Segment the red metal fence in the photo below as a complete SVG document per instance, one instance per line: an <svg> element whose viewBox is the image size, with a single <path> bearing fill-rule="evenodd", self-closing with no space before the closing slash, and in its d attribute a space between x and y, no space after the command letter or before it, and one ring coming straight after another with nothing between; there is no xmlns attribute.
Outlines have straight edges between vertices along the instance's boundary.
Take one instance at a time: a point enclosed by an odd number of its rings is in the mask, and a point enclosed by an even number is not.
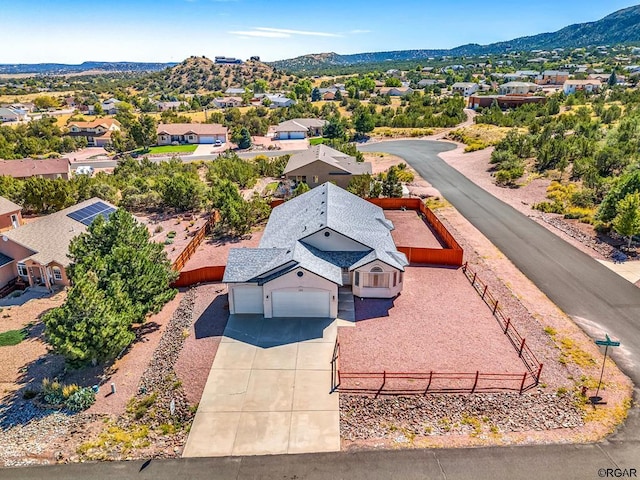
<svg viewBox="0 0 640 480"><path fill-rule="evenodd" d="M510 318L506 317L499 305L499 303L488 290L488 286L479 279L476 273L471 270L466 262L462 269L468 279L484 301L490 308L501 326L502 330L518 353L519 356L528 370L534 377L538 383L543 365L537 358L533 352L526 343L526 339L522 337L513 325Z"/></svg>
<svg viewBox="0 0 640 480"><path fill-rule="evenodd" d="M353 393L381 395L398 395L440 393L492 393L506 391L513 391L522 393L536 386L538 382L537 377L530 372L507 374L502 373L464 372L390 372L386 371L378 372L344 372L339 369L339 344L336 340L331 364L332 368L332 391L338 391L344 393Z"/></svg>

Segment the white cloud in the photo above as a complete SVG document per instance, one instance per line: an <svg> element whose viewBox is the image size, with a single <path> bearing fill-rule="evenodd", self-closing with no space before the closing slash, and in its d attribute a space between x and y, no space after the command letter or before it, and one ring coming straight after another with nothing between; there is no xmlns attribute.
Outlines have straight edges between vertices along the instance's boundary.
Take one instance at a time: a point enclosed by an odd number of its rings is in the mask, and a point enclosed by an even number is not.
<svg viewBox="0 0 640 480"><path fill-rule="evenodd" d="M354 34L362 34L371 33L371 30L357 29L355 29L350 31L347 33Z"/></svg>
<svg viewBox="0 0 640 480"><path fill-rule="evenodd" d="M341 35L333 33L325 32L309 31L286 29L275 28L263 27L256 27L255 30L266 32L280 33L284 34L295 35L311 36L330 37L341 37Z"/></svg>
<svg viewBox="0 0 640 480"><path fill-rule="evenodd" d="M286 33L280 32L263 31L251 30L246 31L231 31L227 33L244 37L254 37L275 38L289 38L292 36Z"/></svg>

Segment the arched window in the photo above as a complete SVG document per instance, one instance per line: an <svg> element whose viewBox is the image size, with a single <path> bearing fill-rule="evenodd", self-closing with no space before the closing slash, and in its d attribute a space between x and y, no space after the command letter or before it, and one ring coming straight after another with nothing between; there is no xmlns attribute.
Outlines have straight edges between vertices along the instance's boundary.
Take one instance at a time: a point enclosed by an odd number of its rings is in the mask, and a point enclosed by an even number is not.
<svg viewBox="0 0 640 480"><path fill-rule="evenodd" d="M389 273L385 273L381 267L375 266L370 270L370 273L366 274L364 283L363 287L374 288L389 288Z"/></svg>
<svg viewBox="0 0 640 480"><path fill-rule="evenodd" d="M376 266L371 269L372 274L373 273L382 273L383 271L381 267Z"/></svg>

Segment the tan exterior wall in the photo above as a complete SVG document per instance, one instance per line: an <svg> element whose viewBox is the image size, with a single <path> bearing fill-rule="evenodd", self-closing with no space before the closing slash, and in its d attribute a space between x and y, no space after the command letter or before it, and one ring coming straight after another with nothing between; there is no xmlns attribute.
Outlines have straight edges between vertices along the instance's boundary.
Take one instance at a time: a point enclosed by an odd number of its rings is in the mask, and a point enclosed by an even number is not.
<svg viewBox="0 0 640 480"><path fill-rule="evenodd" d="M17 276L16 271L15 262L13 262L0 267L0 288L4 287L8 282Z"/></svg>
<svg viewBox="0 0 640 480"><path fill-rule="evenodd" d="M404 274L398 270L380 261L374 261L355 270L352 274L352 291L355 296L366 298L392 298L396 296L402 291L404 280ZM375 266L381 269L383 274L388 274L389 282L389 286L385 288L363 287L365 276L370 273ZM356 273L359 273L358 285L356 285ZM394 287L394 272L396 281Z"/></svg>
<svg viewBox="0 0 640 480"><path fill-rule="evenodd" d="M353 175L347 173L335 175L331 173L346 173L321 161L317 161L310 164L290 172L286 176L287 178L300 181L304 181L312 188L327 182L331 182L342 188L346 189Z"/></svg>

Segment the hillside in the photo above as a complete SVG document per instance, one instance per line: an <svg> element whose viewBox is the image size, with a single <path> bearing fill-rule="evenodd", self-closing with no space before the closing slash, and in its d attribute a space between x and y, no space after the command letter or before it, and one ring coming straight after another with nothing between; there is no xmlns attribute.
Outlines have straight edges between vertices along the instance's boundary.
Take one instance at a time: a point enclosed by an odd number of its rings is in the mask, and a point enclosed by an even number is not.
<svg viewBox="0 0 640 480"><path fill-rule="evenodd" d="M242 64L216 64L211 60L205 57L198 57L192 56L172 68L150 75L143 81L150 88L167 92L183 93L202 93L216 91L223 91L230 87L244 87L258 79L265 80L271 88L279 88L282 84L283 74L275 71L273 67L261 62L249 61Z"/></svg>
<svg viewBox="0 0 640 480"><path fill-rule="evenodd" d="M469 44L450 49L429 49L363 53L359 54L341 55L334 53L313 54L270 63L273 67L291 72L313 71L325 67L380 63L391 61L407 61L425 59L431 57L451 56L456 57L503 53L507 51L520 51L540 49L583 47L593 45L606 45L626 43L640 43L640 5L620 10L597 21L571 25L556 32L540 34L487 45Z"/></svg>

